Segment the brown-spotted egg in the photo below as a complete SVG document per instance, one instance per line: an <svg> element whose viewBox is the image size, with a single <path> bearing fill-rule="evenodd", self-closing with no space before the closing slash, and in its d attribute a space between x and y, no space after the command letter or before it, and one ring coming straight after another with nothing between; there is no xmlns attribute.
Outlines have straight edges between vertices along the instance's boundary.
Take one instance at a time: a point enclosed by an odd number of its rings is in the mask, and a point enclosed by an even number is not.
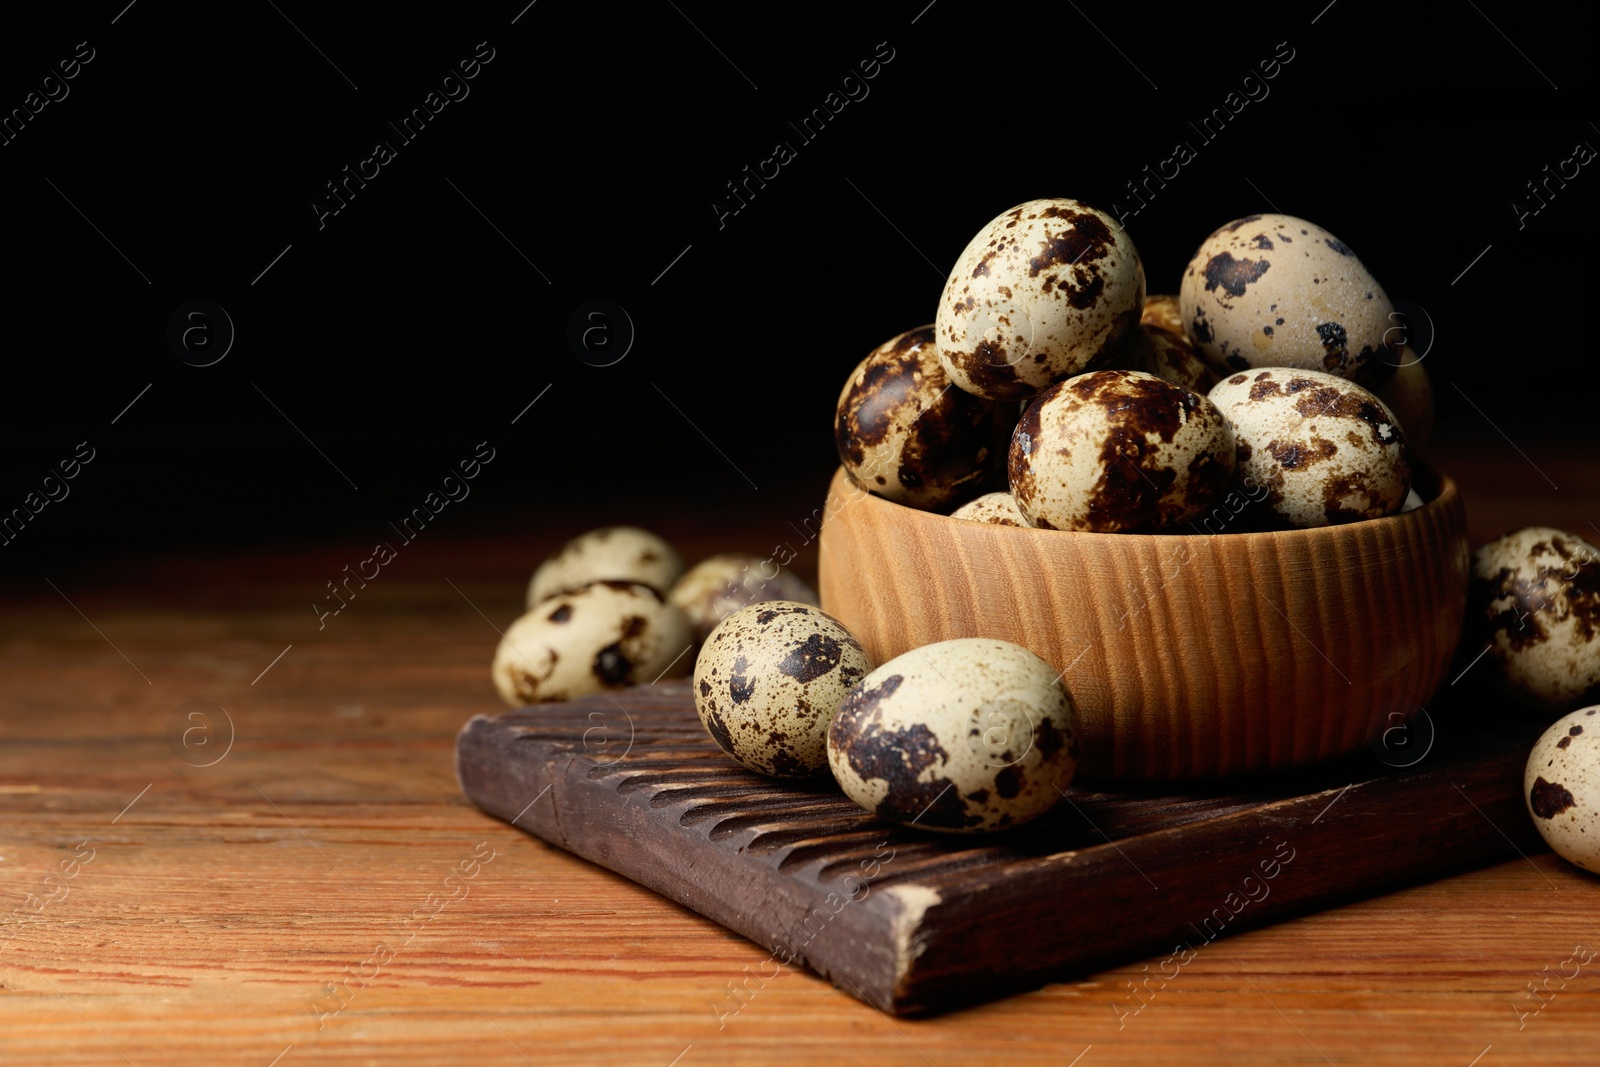
<svg viewBox="0 0 1600 1067"><path fill-rule="evenodd" d="M1210 509L1229 484L1235 464L1234 438L1226 419L1207 398L1147 373L1106 369L1077 376L1053 386L1029 405L1014 433L1009 458L1010 487L1020 511L1032 527L1099 532L1152 532L1187 521Z"/></svg>
<svg viewBox="0 0 1600 1067"><path fill-rule="evenodd" d="M540 565L530 580L526 601L530 609L548 597L577 589L593 582L607 580L640 582L664 594L683 571L683 561L669 543L651 532L632 526L612 526L589 531L569 541Z"/></svg>
<svg viewBox="0 0 1600 1067"><path fill-rule="evenodd" d="M1399 357L1399 363L1390 380L1374 392L1395 415L1406 435L1408 446L1416 453L1426 448L1431 438L1435 420L1433 392L1429 378L1420 360L1409 346L1405 346Z"/></svg>
<svg viewBox="0 0 1600 1067"><path fill-rule="evenodd" d="M891 821L945 832L983 832L1015 826L1048 811L1070 783L1078 761L1077 718L1074 706L1055 669L1026 648L998 639L960 638L916 648L887 662L867 676L842 702L828 732L827 757L834 776L848 797L867 810Z"/></svg>
<svg viewBox="0 0 1600 1067"><path fill-rule="evenodd" d="M957 387L983 397L1019 399L1037 395L1053 382L1078 373L1109 355L1139 320L1145 293L1144 269L1130 238L1109 215L1072 199L1039 199L1022 204L993 219L972 238L948 278L936 316L937 341L945 369Z"/></svg>
<svg viewBox="0 0 1600 1067"><path fill-rule="evenodd" d="M775 777L803 777L820 773L827 766L826 741L828 726L841 701L872 667L870 658L842 624L816 607L796 602L774 601L745 607L724 618L703 645L694 666L693 693L699 718L719 748L752 771Z"/></svg>
<svg viewBox="0 0 1600 1067"><path fill-rule="evenodd" d="M792 601L815 605L818 601L816 593L805 583L771 559L743 553L726 553L712 556L689 568L670 589L668 599L685 613L694 629L698 640L703 641L723 618L745 606L773 600Z"/></svg>
<svg viewBox="0 0 1600 1067"><path fill-rule="evenodd" d="M1298 527L1328 526L1387 515L1399 510L1406 500L1412 474L1404 435L1395 417L1375 395L1349 380L1321 372L1284 368L1268 368L1235 374L1221 381L1208 395L1233 426L1240 478L1249 477L1265 488L1264 506L1287 524Z"/></svg>
<svg viewBox="0 0 1600 1067"><path fill-rule="evenodd" d="M588 693L653 681L662 676L676 676L687 672L693 637L687 618L654 589L638 582L601 581L542 600L506 629L491 663L495 689L507 704L516 707L539 702L566 700Z"/></svg>
<svg viewBox="0 0 1600 1067"><path fill-rule="evenodd" d="M1019 509L1012 494L1007 491L998 491L982 495L963 505L952 512L951 517L963 520L1016 527L1025 527L1029 525Z"/></svg>
<svg viewBox="0 0 1600 1067"><path fill-rule="evenodd" d="M1391 300L1353 252L1332 234L1309 221L1282 214L1250 215L1219 228L1203 242L1184 272L1180 287L1180 302L1187 333L1201 355L1223 374L1259 367L1290 367L1322 371L1373 385L1387 378L1399 347ZM1394 353L1384 351L1393 342Z"/></svg>
<svg viewBox="0 0 1600 1067"><path fill-rule="evenodd" d="M1600 875L1600 705L1576 710L1555 722L1534 745L1525 768L1524 795L1532 821L1548 846L1569 863Z"/></svg>
<svg viewBox="0 0 1600 1067"><path fill-rule="evenodd" d="M1016 416L1012 404L987 400L951 386L934 342L932 325L905 332L879 346L855 368L840 394L835 415L835 442L842 465L859 485L884 498L921 509L937 509L977 489L987 476L1003 467L1006 444Z"/></svg>
<svg viewBox="0 0 1600 1067"><path fill-rule="evenodd" d="M1141 314L1141 323L1165 330L1181 338L1187 337L1179 299L1176 295L1160 294L1147 296L1144 302Z"/></svg>
<svg viewBox="0 0 1600 1067"><path fill-rule="evenodd" d="M1118 355L1117 364L1130 369L1145 371L1188 390L1204 395L1215 385L1219 376L1199 355L1181 333L1173 333L1164 328L1141 323L1133 332Z"/></svg>
<svg viewBox="0 0 1600 1067"><path fill-rule="evenodd" d="M1474 554L1467 634L1477 647L1487 650L1484 659L1501 687L1521 704L1548 712L1558 712L1600 700L1600 553L1585 539L1552 527L1527 527L1485 544Z"/></svg>

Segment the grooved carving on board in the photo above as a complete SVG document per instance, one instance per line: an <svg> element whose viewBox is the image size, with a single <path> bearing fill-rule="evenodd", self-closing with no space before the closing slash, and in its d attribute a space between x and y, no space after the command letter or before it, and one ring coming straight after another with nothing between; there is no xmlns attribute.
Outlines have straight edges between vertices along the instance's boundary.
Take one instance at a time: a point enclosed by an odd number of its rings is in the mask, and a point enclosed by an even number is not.
<svg viewBox="0 0 1600 1067"><path fill-rule="evenodd" d="M677 681L470 720L457 740L458 775L470 800L522 829L642 884L835 981L843 989L890 1012L915 1013L953 1008L1196 941L1197 931L1262 862L1279 861L1267 895L1227 923L1226 934L1393 886L1495 861L1540 847L1522 809L1519 783L1528 738L1469 730L1460 715L1426 759L1409 770L1392 770L1367 754L1269 779L1178 785L1081 784L1045 816L1007 834L985 837L934 834L884 823L844 798L827 778L804 782L764 779L723 756L698 722L687 681ZM1027 939L1001 936L1025 928Z"/></svg>

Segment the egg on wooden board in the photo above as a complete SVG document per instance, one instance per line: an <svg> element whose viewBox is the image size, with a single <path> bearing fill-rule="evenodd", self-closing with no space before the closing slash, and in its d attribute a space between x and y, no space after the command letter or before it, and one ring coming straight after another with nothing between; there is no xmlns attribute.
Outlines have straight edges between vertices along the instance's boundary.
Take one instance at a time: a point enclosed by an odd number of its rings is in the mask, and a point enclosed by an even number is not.
<svg viewBox="0 0 1600 1067"><path fill-rule="evenodd" d="M693 637L688 619L656 590L642 583L607 580L547 598L507 627L494 655L491 672L497 692L509 706L570 699L589 693L655 681L659 676L677 676L687 672Z"/></svg>
<svg viewBox="0 0 1600 1067"><path fill-rule="evenodd" d="M842 465L858 484L878 496L921 509L938 509L978 489L986 477L1003 467L1006 444L1016 418L1013 404L985 399L953 387L940 360L932 325L903 333L879 346L855 368L840 394L835 413L835 441Z"/></svg>
<svg viewBox="0 0 1600 1067"><path fill-rule="evenodd" d="M1010 488L1020 511L1030 525L1041 528L1101 532L1151 532L1178 525L1210 509L1228 487L1235 468L1234 437L1226 419L1207 398L1145 372L1106 369L1077 376L1053 386L1030 404L1014 432L1009 459Z"/></svg>
<svg viewBox="0 0 1600 1067"><path fill-rule="evenodd" d="M1055 381L1083 371L1109 355L1139 320L1145 293L1144 268L1130 238L1109 215L1070 198L1028 201L994 218L971 239L948 278L936 316L937 343L946 372L960 389L989 398L1019 399L1037 395Z"/></svg>
<svg viewBox="0 0 1600 1067"><path fill-rule="evenodd" d="M1265 487L1264 506L1289 525L1301 528L1334 525L1387 515L1399 510L1406 500L1412 472L1404 434L1396 418L1374 394L1346 379L1322 372L1288 368L1268 368L1230 375L1211 390L1209 397L1232 424L1237 454L1237 476Z"/></svg>
<svg viewBox="0 0 1600 1067"><path fill-rule="evenodd" d="M570 540L538 567L529 584L526 601L529 609L549 597L603 580L640 582L664 594L683 571L682 559L669 543L651 532L632 526L613 526L592 530Z"/></svg>
<svg viewBox="0 0 1600 1067"><path fill-rule="evenodd" d="M722 750L750 770L774 777L804 777L820 773L827 767L826 739L829 723L845 696L873 666L863 648L840 622L809 603L774 601L745 607L724 618L702 646L695 663L692 686L697 712L709 734Z"/></svg>
<svg viewBox="0 0 1600 1067"><path fill-rule="evenodd" d="M1582 537L1551 527L1529 527L1504 535L1474 552L1467 633L1474 644L1487 650L1484 657L1499 686L1522 705L1546 712L1558 712L1600 700L1600 552Z"/></svg>
<svg viewBox="0 0 1600 1067"><path fill-rule="evenodd" d="M828 732L827 759L844 793L865 809L891 821L936 831L973 832L1000 830L1026 822L1053 807L1073 777L1079 753L1076 710L1055 668L1024 647L998 639L958 638L913 649L879 666L844 699Z"/></svg>
<svg viewBox="0 0 1600 1067"><path fill-rule="evenodd" d="M1600 706L1579 709L1556 721L1535 743L1525 767L1524 794L1531 819L1548 846L1569 863L1600 875Z"/></svg>
<svg viewBox="0 0 1600 1067"><path fill-rule="evenodd" d="M1377 386L1389 376L1400 346L1393 306L1382 288L1352 251L1330 232L1306 220L1282 214L1251 215L1225 225L1206 238L1186 268L1180 286L1180 303L1187 334L1201 354L1222 374L1262 367L1289 367L1322 371Z"/></svg>

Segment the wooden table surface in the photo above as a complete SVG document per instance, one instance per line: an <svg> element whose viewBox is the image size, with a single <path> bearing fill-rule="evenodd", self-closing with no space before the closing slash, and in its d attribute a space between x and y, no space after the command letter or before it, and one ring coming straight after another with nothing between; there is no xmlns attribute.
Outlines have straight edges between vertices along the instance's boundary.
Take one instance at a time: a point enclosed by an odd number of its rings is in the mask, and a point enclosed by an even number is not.
<svg viewBox="0 0 1600 1067"><path fill-rule="evenodd" d="M804 971L770 972L767 952L662 898L481 814L460 796L452 764L454 735L470 715L498 709L487 672L497 633L517 614L527 574L543 552L597 516L530 521L526 536L472 534L460 524L419 539L320 631L310 603L327 581L371 552L361 541L229 556L149 558L8 577L0 640L0 1064L584 1063L649 1065L875 1062L912 1064L1216 1062L1220 1063L1593 1064L1600 1046L1600 881L1544 853L1211 943L1158 994L1142 983L1159 961L1130 965L940 1018L894 1021ZM1476 540L1535 521L1587 532L1600 516L1600 464L1534 451L1533 458L1561 489L1552 491L1512 449L1494 445L1439 464L1463 481ZM622 515L678 538L686 553L800 542L801 505L736 503L744 510L717 515Z"/></svg>

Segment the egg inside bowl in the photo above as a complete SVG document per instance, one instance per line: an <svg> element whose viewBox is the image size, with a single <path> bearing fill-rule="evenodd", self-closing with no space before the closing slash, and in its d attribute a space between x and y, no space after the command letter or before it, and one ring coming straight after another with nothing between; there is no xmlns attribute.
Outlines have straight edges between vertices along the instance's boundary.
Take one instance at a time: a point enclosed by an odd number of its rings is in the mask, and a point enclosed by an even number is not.
<svg viewBox="0 0 1600 1067"><path fill-rule="evenodd" d="M921 645L962 637L998 638L1024 645L1060 670L1080 714L1081 777L1124 780L1175 780L1259 773L1303 765L1362 749L1375 735L1417 713L1440 685L1459 641L1471 562L1462 501L1451 479L1420 468L1412 482L1424 505L1400 514L1314 529L1235 532L1244 522L1206 523L1204 532L1181 534L1083 533L974 522L908 507L868 494L840 469L831 482L820 538L819 589L823 609L845 624L878 663Z"/></svg>

